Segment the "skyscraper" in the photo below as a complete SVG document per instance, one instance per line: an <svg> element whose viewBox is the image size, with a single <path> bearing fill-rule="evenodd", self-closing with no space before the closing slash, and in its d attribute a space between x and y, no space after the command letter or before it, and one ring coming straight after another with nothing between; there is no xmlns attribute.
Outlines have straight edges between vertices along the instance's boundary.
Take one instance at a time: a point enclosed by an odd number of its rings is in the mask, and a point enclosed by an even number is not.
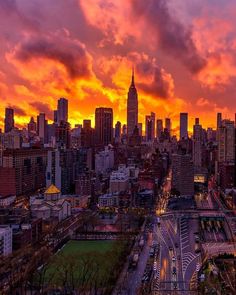
<svg viewBox="0 0 236 295"><path fill-rule="evenodd" d="M37 130L38 136L39 136L42 143L46 143L46 137L47 125L47 121L45 119L45 115L44 113L40 113L37 117Z"/></svg>
<svg viewBox="0 0 236 295"><path fill-rule="evenodd" d="M180 139L184 138L184 139L188 138L188 113L180 113Z"/></svg>
<svg viewBox="0 0 236 295"><path fill-rule="evenodd" d="M171 136L171 119L170 118L166 118L165 121L165 127L168 131Z"/></svg>
<svg viewBox="0 0 236 295"><path fill-rule="evenodd" d="M54 110L53 112L54 120L53 118L54 123L57 123L58 122L57 115L57 110Z"/></svg>
<svg viewBox="0 0 236 295"><path fill-rule="evenodd" d="M122 127L122 134L123 136L127 135L127 126L125 123Z"/></svg>
<svg viewBox="0 0 236 295"><path fill-rule="evenodd" d="M183 154L173 154L172 157L172 189L173 189L177 190L180 194L181 195L193 195L194 193L194 171L193 162L192 164L191 156L187 154L181 155Z"/></svg>
<svg viewBox="0 0 236 295"><path fill-rule="evenodd" d="M11 108L6 108L5 111L4 132L6 133L11 131L14 127L14 110Z"/></svg>
<svg viewBox="0 0 236 295"><path fill-rule="evenodd" d="M121 138L121 122L119 121L118 120L115 126L115 138L116 142L119 142Z"/></svg>
<svg viewBox="0 0 236 295"><path fill-rule="evenodd" d="M111 108L99 107L101 108L96 108L95 113L95 129L96 143L100 145L107 145L112 142L113 136L113 112L112 108Z"/></svg>
<svg viewBox="0 0 236 295"><path fill-rule="evenodd" d="M138 123L139 134L142 138L142 123Z"/></svg>
<svg viewBox="0 0 236 295"><path fill-rule="evenodd" d="M196 117L195 124L193 127L193 158L194 166L200 168L202 167L202 131L202 127L199 123L199 119L197 118Z"/></svg>
<svg viewBox="0 0 236 295"><path fill-rule="evenodd" d="M83 129L87 130L90 129L91 129L91 120L87 119L84 119L83 122Z"/></svg>
<svg viewBox="0 0 236 295"><path fill-rule="evenodd" d="M31 137L35 135L36 133L36 131L37 127L36 122L35 122L33 117L31 117L30 122L28 124L28 133L29 137Z"/></svg>
<svg viewBox="0 0 236 295"><path fill-rule="evenodd" d="M234 121L227 120L223 120L218 130L218 161L221 162L234 162L235 158L235 132Z"/></svg>
<svg viewBox="0 0 236 295"><path fill-rule="evenodd" d="M155 131L156 129L155 126L156 128L155 123L156 119L154 118L156 117L155 113L151 112L152 127L152 140L154 140L155 136Z"/></svg>
<svg viewBox="0 0 236 295"><path fill-rule="evenodd" d="M134 81L134 71L133 69L132 75L132 79L128 94L127 105L127 132L128 136L131 136L133 133L135 126L139 125L138 124L138 96Z"/></svg>
<svg viewBox="0 0 236 295"><path fill-rule="evenodd" d="M57 123L60 123L61 121L68 122L68 100L64 98L60 98L58 101L57 110Z"/></svg>
<svg viewBox="0 0 236 295"><path fill-rule="evenodd" d="M56 129L55 131L57 147L60 148L68 149L70 148L71 140L70 125L68 122L64 121L60 121L60 123L56 125Z"/></svg>
<svg viewBox="0 0 236 295"><path fill-rule="evenodd" d="M91 120L87 119L86 119L84 120L83 121L83 127L81 131L81 137L80 135L81 142L81 146L86 147L92 147L94 144L94 130L91 126Z"/></svg>
<svg viewBox="0 0 236 295"><path fill-rule="evenodd" d="M158 137L160 137L162 132L163 132L163 121L161 119L157 119L156 124L157 125L156 128L156 137L160 138Z"/></svg>
<svg viewBox="0 0 236 295"><path fill-rule="evenodd" d="M155 113L151 112L151 115L147 115L146 117L145 126L145 133L146 139L147 141L151 141L154 140L155 136Z"/></svg>
<svg viewBox="0 0 236 295"><path fill-rule="evenodd" d="M234 185L235 179L235 125L234 121L226 120L222 120L220 125L217 131L218 153L218 163L216 171L217 173L216 175L218 183L222 188L232 188L235 184Z"/></svg>
<svg viewBox="0 0 236 295"><path fill-rule="evenodd" d="M217 113L217 131L221 125L222 119L222 113Z"/></svg>

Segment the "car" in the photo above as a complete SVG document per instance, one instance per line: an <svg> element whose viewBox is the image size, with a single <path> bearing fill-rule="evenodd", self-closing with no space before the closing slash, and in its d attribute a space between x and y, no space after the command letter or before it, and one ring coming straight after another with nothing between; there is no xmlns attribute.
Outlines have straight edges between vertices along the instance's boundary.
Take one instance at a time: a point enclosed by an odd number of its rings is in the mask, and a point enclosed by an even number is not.
<svg viewBox="0 0 236 295"><path fill-rule="evenodd" d="M173 267L172 272L172 274L176 274L176 267Z"/></svg>
<svg viewBox="0 0 236 295"><path fill-rule="evenodd" d="M150 257L154 257L155 252L153 248L151 248L150 252L149 250L149 255Z"/></svg>
<svg viewBox="0 0 236 295"><path fill-rule="evenodd" d="M172 257L172 262L175 262L176 260L175 256Z"/></svg>
<svg viewBox="0 0 236 295"><path fill-rule="evenodd" d="M173 251L173 249L170 245L169 250L169 251Z"/></svg>
<svg viewBox="0 0 236 295"><path fill-rule="evenodd" d="M173 285L175 291L177 288L177 282L174 282Z"/></svg>
<svg viewBox="0 0 236 295"><path fill-rule="evenodd" d="M149 276L146 274L144 274L142 278L142 283L147 282L149 280Z"/></svg>

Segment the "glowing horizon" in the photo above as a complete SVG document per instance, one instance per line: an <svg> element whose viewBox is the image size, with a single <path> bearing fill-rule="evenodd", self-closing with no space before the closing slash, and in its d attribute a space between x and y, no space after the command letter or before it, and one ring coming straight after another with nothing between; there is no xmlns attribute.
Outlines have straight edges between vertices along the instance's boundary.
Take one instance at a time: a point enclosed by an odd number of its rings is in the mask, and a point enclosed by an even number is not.
<svg viewBox="0 0 236 295"><path fill-rule="evenodd" d="M216 112L221 112L224 118L234 119L236 104L235 96L236 90L236 3L232 0L223 1L217 0L213 3L209 0L158 0L135 0L74 0L70 1L60 0L54 2L34 0L35 1L5 0L0 2L0 39L2 46L0 50L0 128L3 128L5 106L15 108L15 122L18 127L25 127L32 115L35 119L39 112L44 112L50 123L59 97L66 97L69 101L69 121L72 125L81 124L84 119L91 119L93 126L95 108L101 106L114 108L114 124L119 120L122 124L126 123L126 108L127 94L131 79L132 66L135 65L135 81L139 99L139 122L143 123L144 130L145 115L155 112L157 118L171 117L173 129L178 134L179 112L189 113L189 128L191 132L195 117L199 117L204 128L210 127L216 128Z"/></svg>

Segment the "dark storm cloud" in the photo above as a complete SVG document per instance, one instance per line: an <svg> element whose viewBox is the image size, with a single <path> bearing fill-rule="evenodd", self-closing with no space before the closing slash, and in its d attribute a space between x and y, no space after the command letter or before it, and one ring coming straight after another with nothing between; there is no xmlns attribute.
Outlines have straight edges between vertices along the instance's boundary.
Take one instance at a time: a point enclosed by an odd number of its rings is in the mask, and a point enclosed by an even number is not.
<svg viewBox="0 0 236 295"><path fill-rule="evenodd" d="M5 1L0 1L0 9L4 10L6 12L10 13L16 11L17 9L16 1L14 0L3 0Z"/></svg>
<svg viewBox="0 0 236 295"><path fill-rule="evenodd" d="M38 31L40 27L40 18L42 21L42 16L40 13L40 9L38 5L32 1L29 6L30 8L29 12L31 13L30 15L26 15L21 7L25 4L19 1L13 0L0 0L0 15L2 19L9 20L13 23L14 23L13 18L12 20L13 17L19 26L19 23L25 28L30 31Z"/></svg>
<svg viewBox="0 0 236 295"><path fill-rule="evenodd" d="M196 47L193 41L192 36L191 29L184 27L181 22L173 16L171 14L169 10L168 5L166 0L149 0L145 1L141 0L131 0L133 11L136 17L145 19L149 26L150 30L154 33L159 45L162 50L170 55L175 58L180 60L192 73L197 73L206 65L206 61L198 54Z"/></svg>
<svg viewBox="0 0 236 295"><path fill-rule="evenodd" d="M68 73L72 79L82 77L87 78L90 76L89 65L89 60L84 47L77 41L72 39L59 37L54 35L55 36L37 38L39 37L32 38L22 43L16 52L16 58L22 61L26 61L31 59L35 57L39 57L46 58L57 61L64 65Z"/></svg>
<svg viewBox="0 0 236 295"><path fill-rule="evenodd" d="M51 109L49 104L43 103L39 101L34 102L30 103L31 106L39 112L37 113L45 113L49 119L52 119L53 115L53 113L52 109Z"/></svg>
<svg viewBox="0 0 236 295"><path fill-rule="evenodd" d="M14 114L18 116L26 116L27 115L26 111L18 106L14 105L10 105L9 107L13 109L14 109Z"/></svg>
<svg viewBox="0 0 236 295"><path fill-rule="evenodd" d="M145 83L139 83L138 86L145 92L155 97L168 98L172 96L173 94L173 84L171 78L171 76L165 73L164 70L160 69L159 67L155 67L154 72L153 78L152 82L147 84ZM145 69L144 67L145 73L149 71L148 65L146 63Z"/></svg>

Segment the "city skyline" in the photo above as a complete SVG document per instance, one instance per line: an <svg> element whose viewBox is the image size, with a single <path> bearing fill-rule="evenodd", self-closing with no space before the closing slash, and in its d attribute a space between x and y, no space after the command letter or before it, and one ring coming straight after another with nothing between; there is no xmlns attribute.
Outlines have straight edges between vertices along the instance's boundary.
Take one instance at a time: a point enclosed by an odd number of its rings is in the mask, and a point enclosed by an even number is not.
<svg viewBox="0 0 236 295"><path fill-rule="evenodd" d="M65 2L61 0L56 3L33 1L29 2L11 1L0 2L1 27L0 38L3 45L0 54L1 59L0 68L0 128L3 128L4 112L6 107L13 107L15 111L15 125L21 127L28 123L31 116L35 117L41 112L45 112L49 122L53 119L53 111L56 107L57 99L63 96L69 100L69 120L72 124L81 123L84 118L91 119L94 125L95 107L112 107L114 114L114 121L126 122L126 107L127 91L130 84L130 74L132 66L135 66L136 87L139 94L139 121L144 124L146 115L155 112L157 118L171 117L174 131L178 125L179 113L186 111L189 115L189 125L193 126L195 117L200 117L203 127L216 127L215 116L216 112L222 112L223 116L233 119L236 104L234 100L235 86L235 29L235 3L231 1L203 1L182 1L148 1L145 5L140 1L104 1L102 6L98 0ZM62 22L60 17L62 12L66 15ZM13 30L14 26L18 28L17 35Z"/></svg>
<svg viewBox="0 0 236 295"><path fill-rule="evenodd" d="M236 0L24 0L0 0L0 260L0 295L52 294L95 295L110 294L114 295L199 294L203 295L236 294L236 60Z"/></svg>

